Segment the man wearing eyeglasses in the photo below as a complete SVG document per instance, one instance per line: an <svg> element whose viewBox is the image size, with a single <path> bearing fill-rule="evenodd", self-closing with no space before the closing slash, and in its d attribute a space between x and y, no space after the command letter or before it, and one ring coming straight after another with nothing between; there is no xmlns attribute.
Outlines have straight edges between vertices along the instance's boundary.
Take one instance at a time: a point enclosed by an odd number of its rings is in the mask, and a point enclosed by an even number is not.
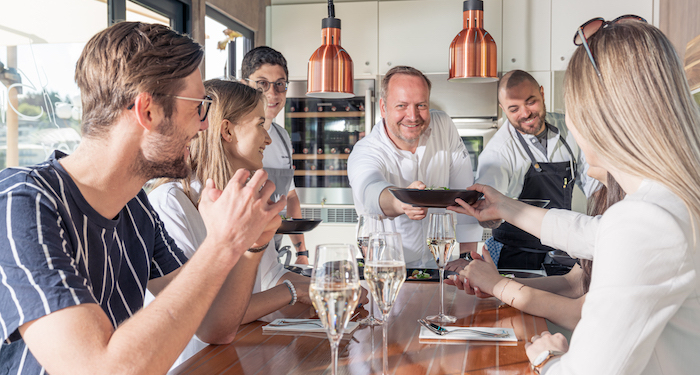
<svg viewBox="0 0 700 375"><path fill-rule="evenodd" d="M268 133L272 141L263 154L263 164L269 179L275 183L276 189L274 195L275 199L282 195L287 195L287 205L283 213L284 217L295 218L302 218L299 198L295 189L292 156L292 147L289 135L285 128L274 122L275 118L285 106L288 80L288 72L286 59L281 53L267 46L261 46L253 49L244 56L242 63L242 74L243 82L262 91L266 99L265 116ZM296 252L296 264L308 264L308 252L303 234L289 235ZM276 249L280 250L283 235L279 234L275 236Z"/></svg>
<svg viewBox="0 0 700 375"><path fill-rule="evenodd" d="M190 141L208 126L207 117L209 104L198 67L204 55L201 45L163 25L123 21L96 34L86 45L76 65L75 77L83 101L82 142L70 156L57 151L45 162L36 166L6 169L0 173L0 208L3 234L0 238L0 325L3 343L0 349L0 374L165 374L194 333L207 343L221 344L232 342L248 305L255 279L254 272L266 247L280 223L278 214L286 202L268 203L274 187L262 170L252 176L240 169L226 186L215 187L208 180L197 205L207 228L207 237L189 261L169 236L141 187L150 179L158 177L185 178L191 173L186 161ZM143 307L146 288L158 297L149 306Z"/></svg>
<svg viewBox="0 0 700 375"><path fill-rule="evenodd" d="M499 83L498 94L499 104L507 119L480 154L476 179L477 183L492 186L505 195L515 198L548 201L546 208L571 209L573 188L576 183L588 197L599 188L599 183L586 174L588 167L582 153L565 124L563 114L546 112L543 87L528 73L520 70L513 70L503 75ZM499 268L516 269L540 269L548 251L553 249L541 244L539 239L505 222L493 229L493 238L486 241L486 246Z"/></svg>

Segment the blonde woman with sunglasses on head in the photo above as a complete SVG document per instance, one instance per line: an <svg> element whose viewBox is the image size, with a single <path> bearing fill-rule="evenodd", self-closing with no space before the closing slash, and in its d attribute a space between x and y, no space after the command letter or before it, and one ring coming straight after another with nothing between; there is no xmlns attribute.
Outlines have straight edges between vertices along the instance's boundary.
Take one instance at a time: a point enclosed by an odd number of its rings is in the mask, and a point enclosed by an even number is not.
<svg viewBox="0 0 700 375"><path fill-rule="evenodd" d="M698 268L700 263L700 113L690 94L682 65L669 40L657 29L635 16L626 16L612 22L595 19L583 25L576 35L579 47L572 56L565 79L567 123L591 166L602 168L611 174L627 194L625 199L609 208L602 216L592 217L568 211L540 209L509 199L487 186L477 185L472 187L485 193L485 200L472 207L461 201L453 210L472 215L481 221L503 219L541 238L543 243L566 251L574 257L594 260L590 287L569 348L563 335L545 332L533 338L526 351L537 372L551 374L695 374L700 366L700 309ZM484 292L508 295L517 291L504 280Z"/></svg>

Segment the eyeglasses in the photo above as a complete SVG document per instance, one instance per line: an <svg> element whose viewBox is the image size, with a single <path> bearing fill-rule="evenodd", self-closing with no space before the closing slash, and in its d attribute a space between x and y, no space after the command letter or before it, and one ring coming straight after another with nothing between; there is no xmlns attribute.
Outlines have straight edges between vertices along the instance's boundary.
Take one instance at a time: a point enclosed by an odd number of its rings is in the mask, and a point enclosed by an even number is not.
<svg viewBox="0 0 700 375"><path fill-rule="evenodd" d="M166 95L171 96L177 99L193 101L200 102L197 108L198 114L200 118L200 122L205 121L209 111L210 107L214 100L209 96L207 96L203 99L184 97L172 95ZM127 107L127 110L131 110L135 106L134 102Z"/></svg>
<svg viewBox="0 0 700 375"><path fill-rule="evenodd" d="M271 82L264 80L253 81L253 80L246 78L245 80L249 82L254 82L257 88L263 92L267 92L272 85L277 93L283 93L287 91L288 83L287 81L283 81Z"/></svg>
<svg viewBox="0 0 700 375"><path fill-rule="evenodd" d="M599 78L602 79L601 73L594 59L589 44L586 40L602 28L605 28L620 21L627 20L633 20L647 22L644 18L634 15L623 15L611 21L606 21L601 17L594 18L581 25L577 30L573 40L574 44L577 46L583 45L586 52Z"/></svg>

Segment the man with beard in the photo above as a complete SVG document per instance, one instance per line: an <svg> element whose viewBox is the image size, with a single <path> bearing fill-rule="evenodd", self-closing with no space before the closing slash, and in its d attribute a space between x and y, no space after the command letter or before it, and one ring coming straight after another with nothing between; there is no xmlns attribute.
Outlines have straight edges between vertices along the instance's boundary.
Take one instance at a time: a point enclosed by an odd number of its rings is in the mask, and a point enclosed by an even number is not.
<svg viewBox="0 0 700 375"><path fill-rule="evenodd" d="M514 70L504 74L499 83L498 92L499 104L507 119L480 154L477 173L477 183L491 186L511 198L544 200L550 201L546 208L560 208L570 210L574 184L578 185L588 197L599 188L599 183L586 174L588 167L582 153L565 124L563 114L545 112L543 87L528 73L520 70ZM493 225L493 239L487 240L487 246L499 268L524 269L540 269L548 251L553 249L541 244L539 239L507 223ZM497 251L502 246L499 256Z"/></svg>
<svg viewBox="0 0 700 375"><path fill-rule="evenodd" d="M77 63L75 76L83 102L82 142L76 151L68 156L57 151L45 162L31 167L9 168L0 173L0 205L5 233L0 240L0 327L3 342L0 351L0 373L25 374L144 374L165 373L194 334L207 343L231 343L248 304L256 273L243 271L256 268L262 254L280 222L278 214L286 202L269 203L275 184L267 184L265 171L236 173L227 186L215 186L208 180L198 207L209 233L195 255L184 265L186 258L169 237L141 187L153 177L186 177L190 172L186 160L189 142L208 125L207 116L211 99L206 97L198 67L203 57L203 48L191 39L162 25L122 22L100 32L87 43ZM158 297L149 306L142 308L146 287Z"/></svg>
<svg viewBox="0 0 700 375"><path fill-rule="evenodd" d="M445 187L463 189L473 184L473 169L466 149L451 119L446 113L429 109L431 83L423 73L412 67L398 66L389 70L382 81L380 104L382 120L377 123L370 134L355 145L348 159L348 174L357 213L380 214L393 219L396 229L402 236L406 265L410 268L438 268L426 244L428 220L427 214L431 212L444 212L444 209L416 207L402 203L391 194L389 188L395 187L420 189ZM460 244L460 253L465 255L476 248L476 243L481 239L482 230L477 221L470 216L458 214L457 219L457 240Z"/></svg>

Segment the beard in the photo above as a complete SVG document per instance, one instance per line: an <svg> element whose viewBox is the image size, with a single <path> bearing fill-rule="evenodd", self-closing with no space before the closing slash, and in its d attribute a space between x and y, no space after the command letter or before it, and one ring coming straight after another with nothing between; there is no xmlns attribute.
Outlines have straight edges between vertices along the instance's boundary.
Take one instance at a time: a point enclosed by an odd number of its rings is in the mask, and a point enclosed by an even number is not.
<svg viewBox="0 0 700 375"><path fill-rule="evenodd" d="M156 126L156 133L152 136L156 139L150 140L147 144L146 149L150 155L145 154L143 149L140 150L131 168L136 175L149 179L164 177L178 179L184 178L189 176L191 172L190 168L184 157L182 152L184 145L188 143L190 139L183 135L177 134L174 130L174 126L172 121L169 117L160 124Z"/></svg>
<svg viewBox="0 0 700 375"><path fill-rule="evenodd" d="M393 136L404 142L408 144L413 144L419 141L421 136L426 132L428 128L425 124L425 121L421 119L411 126L411 128L422 128L419 134L415 136L410 138L402 134L401 130L404 125L400 122L396 124L396 128L392 127L388 127Z"/></svg>
<svg viewBox="0 0 700 375"><path fill-rule="evenodd" d="M522 133L526 134L535 135L539 134L544 129L545 125L546 112L546 108L543 103L542 112L536 113L532 113L528 118L519 120L517 121L517 125L511 121L511 123L516 129ZM537 118L537 128L531 128L523 126L523 123L533 118Z"/></svg>

